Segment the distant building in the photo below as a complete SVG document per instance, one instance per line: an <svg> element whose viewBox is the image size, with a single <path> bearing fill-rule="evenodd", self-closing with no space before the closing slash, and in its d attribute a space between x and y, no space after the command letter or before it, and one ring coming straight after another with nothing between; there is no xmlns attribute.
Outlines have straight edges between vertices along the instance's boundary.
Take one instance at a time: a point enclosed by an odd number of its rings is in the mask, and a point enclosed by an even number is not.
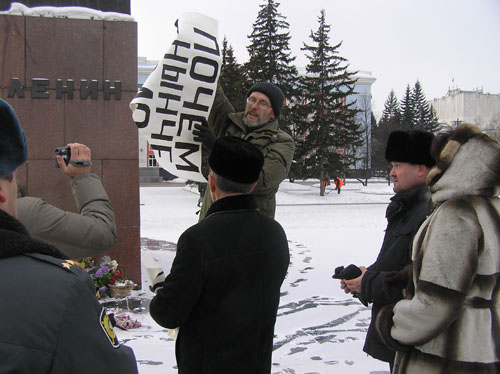
<svg viewBox="0 0 500 374"><path fill-rule="evenodd" d="M371 118L372 112L371 105L372 101L371 86L375 82L376 78L373 77L371 72L365 71L358 71L358 73L353 77L357 79L354 89L355 94L350 96L347 98L349 102L356 100L355 107L360 111L357 116L357 120L364 134L364 144L355 150L356 154L359 159L354 168L357 170L371 169L371 151L370 147L371 143Z"/></svg>
<svg viewBox="0 0 500 374"><path fill-rule="evenodd" d="M500 94L495 94L483 93L483 89L478 89L471 91L465 91L458 88L454 88L449 90L446 96L428 101L436 112L439 122L447 126L454 127L463 122L471 123L476 125L482 130L497 139L500 139Z"/></svg>

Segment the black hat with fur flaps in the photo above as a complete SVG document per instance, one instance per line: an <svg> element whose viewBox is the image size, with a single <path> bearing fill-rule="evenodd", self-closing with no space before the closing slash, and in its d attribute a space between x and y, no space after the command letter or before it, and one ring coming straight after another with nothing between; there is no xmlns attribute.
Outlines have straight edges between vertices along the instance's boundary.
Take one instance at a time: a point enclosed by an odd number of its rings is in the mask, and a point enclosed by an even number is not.
<svg viewBox="0 0 500 374"><path fill-rule="evenodd" d="M12 107L7 102L0 98L0 177L7 177L15 170L27 160L27 147L25 134L21 127L18 119Z"/></svg>
<svg viewBox="0 0 500 374"><path fill-rule="evenodd" d="M390 133L385 152L385 157L388 162L406 162L418 165L425 165L429 167L434 166L436 162L431 155L430 150L434 135L429 132L418 130L413 130L407 131L397 130Z"/></svg>
<svg viewBox="0 0 500 374"><path fill-rule="evenodd" d="M254 184L258 179L264 163L264 158L262 152L255 146L247 141L236 137L229 136L225 136L217 139L214 144L208 160L209 165L215 174L237 183L246 184Z"/></svg>

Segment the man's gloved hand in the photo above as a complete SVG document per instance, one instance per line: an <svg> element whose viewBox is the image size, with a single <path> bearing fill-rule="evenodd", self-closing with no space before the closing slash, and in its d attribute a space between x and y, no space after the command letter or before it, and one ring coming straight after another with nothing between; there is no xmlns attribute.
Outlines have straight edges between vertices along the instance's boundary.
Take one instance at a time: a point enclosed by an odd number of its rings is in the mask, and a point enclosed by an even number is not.
<svg viewBox="0 0 500 374"><path fill-rule="evenodd" d="M195 124L193 132L192 132L194 136L193 140L202 143L206 147L211 150L216 140L216 138L208 124L207 119L202 119L200 124Z"/></svg>
<svg viewBox="0 0 500 374"><path fill-rule="evenodd" d="M163 283L166 277L162 269L160 268L148 268L146 269L151 279L152 286L150 286L150 290L156 294L157 293L159 289L163 288Z"/></svg>

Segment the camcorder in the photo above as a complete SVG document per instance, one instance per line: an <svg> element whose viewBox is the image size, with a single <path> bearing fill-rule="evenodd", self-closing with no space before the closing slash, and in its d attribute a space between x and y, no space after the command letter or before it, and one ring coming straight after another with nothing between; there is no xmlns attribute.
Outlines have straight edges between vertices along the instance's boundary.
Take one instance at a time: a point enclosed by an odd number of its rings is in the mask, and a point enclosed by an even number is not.
<svg viewBox="0 0 500 374"><path fill-rule="evenodd" d="M357 266L353 264L351 264L346 267L342 266L335 268L335 272L332 278L342 280L349 280L354 279L362 275L362 273L361 269ZM369 304L356 293L354 293L353 296L354 298L358 298L361 303L366 306Z"/></svg>
<svg viewBox="0 0 500 374"><path fill-rule="evenodd" d="M71 148L69 147L57 147L55 150L55 167L59 169L59 164L58 164L56 156L61 156L66 164L67 165L71 162L72 165L78 167L92 166L92 161L78 161L74 160L70 161L71 155Z"/></svg>
<svg viewBox="0 0 500 374"><path fill-rule="evenodd" d="M71 149L68 147L57 147L55 150L55 156L60 156L62 157L66 164L67 165L68 165L71 157ZM55 167L59 169L59 165L57 161L57 158L55 157Z"/></svg>

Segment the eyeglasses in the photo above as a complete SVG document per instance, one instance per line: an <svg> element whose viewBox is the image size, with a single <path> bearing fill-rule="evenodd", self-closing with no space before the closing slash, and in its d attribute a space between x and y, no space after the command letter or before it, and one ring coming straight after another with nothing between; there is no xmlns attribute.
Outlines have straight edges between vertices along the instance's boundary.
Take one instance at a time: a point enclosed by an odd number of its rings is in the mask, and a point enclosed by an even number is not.
<svg viewBox="0 0 500 374"><path fill-rule="evenodd" d="M257 101L254 97L248 97L246 102L252 106L256 104L257 104L259 108L263 109L264 108L271 107L271 105L266 102L267 101L261 100Z"/></svg>

